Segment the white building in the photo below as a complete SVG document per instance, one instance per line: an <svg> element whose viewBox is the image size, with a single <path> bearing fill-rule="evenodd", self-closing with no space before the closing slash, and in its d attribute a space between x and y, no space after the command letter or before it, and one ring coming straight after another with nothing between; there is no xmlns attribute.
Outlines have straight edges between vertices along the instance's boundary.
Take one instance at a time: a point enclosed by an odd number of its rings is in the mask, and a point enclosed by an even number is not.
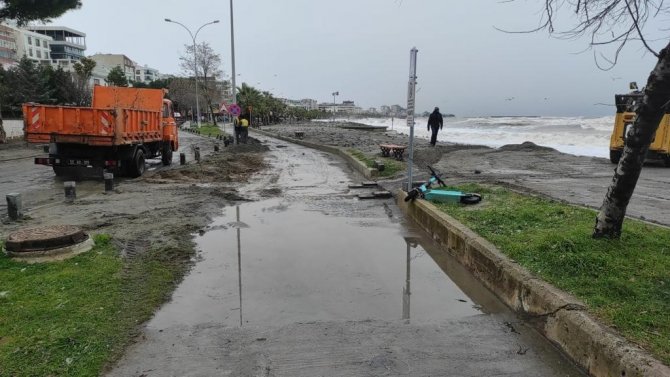
<svg viewBox="0 0 670 377"><path fill-rule="evenodd" d="M153 68L148 67L147 65L141 66L138 64L136 64L135 69L135 75L134 82L141 82L147 84L151 82L162 78L162 76L158 70Z"/></svg>
<svg viewBox="0 0 670 377"><path fill-rule="evenodd" d="M312 99L307 99L295 100L283 98L280 98L281 101L289 107L298 107L302 108L306 110L315 110L319 108L318 102L316 100Z"/></svg>
<svg viewBox="0 0 670 377"><path fill-rule="evenodd" d="M17 56L19 60L24 56L35 61L51 60L51 51L50 49L54 38L31 31L23 29L17 29Z"/></svg>
<svg viewBox="0 0 670 377"><path fill-rule="evenodd" d="M355 105L354 101L344 101L340 104L334 103L322 103L318 105L319 110L330 112L342 113L357 114L361 113L362 109Z"/></svg>
<svg viewBox="0 0 670 377"><path fill-rule="evenodd" d="M30 31L51 38L49 46L52 60L79 60L85 56L86 44L85 42L86 34L76 30L61 26L31 26L24 28Z"/></svg>

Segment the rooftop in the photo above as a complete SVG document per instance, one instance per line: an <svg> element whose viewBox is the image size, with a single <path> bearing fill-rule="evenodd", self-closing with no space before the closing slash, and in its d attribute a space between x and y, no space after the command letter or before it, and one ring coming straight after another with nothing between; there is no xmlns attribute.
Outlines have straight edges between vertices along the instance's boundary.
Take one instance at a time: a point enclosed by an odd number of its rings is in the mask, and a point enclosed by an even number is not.
<svg viewBox="0 0 670 377"><path fill-rule="evenodd" d="M58 31L62 32L67 37L86 37L86 34L82 32L66 27L62 26L30 26L25 29L38 32L41 31Z"/></svg>

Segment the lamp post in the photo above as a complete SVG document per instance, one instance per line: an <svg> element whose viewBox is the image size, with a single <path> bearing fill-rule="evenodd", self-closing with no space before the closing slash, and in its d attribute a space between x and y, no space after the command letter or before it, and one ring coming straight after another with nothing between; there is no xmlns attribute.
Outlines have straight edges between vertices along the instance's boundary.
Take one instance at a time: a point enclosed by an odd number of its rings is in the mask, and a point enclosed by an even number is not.
<svg viewBox="0 0 670 377"><path fill-rule="evenodd" d="M339 91L337 91L332 93L333 97L333 115L332 119L333 123L335 121L336 103L335 97L339 95Z"/></svg>
<svg viewBox="0 0 670 377"><path fill-rule="evenodd" d="M204 24L198 28L195 34L192 33L190 29L181 23L167 18L164 20L169 23L173 23L177 24L181 26L188 32L192 39L193 46L194 62L195 88L196 92L196 100L197 122L199 128L201 124L200 108L199 103L198 82L197 63L197 49L196 40L197 36L201 29L208 25L218 23L220 20L215 20Z"/></svg>
<svg viewBox="0 0 670 377"><path fill-rule="evenodd" d="M233 0L230 0L230 17L231 39L231 49L232 71L232 103L235 104L237 103L236 98L236 86L235 78L236 80L235 67L235 58L234 37L234 33L233 10Z"/></svg>

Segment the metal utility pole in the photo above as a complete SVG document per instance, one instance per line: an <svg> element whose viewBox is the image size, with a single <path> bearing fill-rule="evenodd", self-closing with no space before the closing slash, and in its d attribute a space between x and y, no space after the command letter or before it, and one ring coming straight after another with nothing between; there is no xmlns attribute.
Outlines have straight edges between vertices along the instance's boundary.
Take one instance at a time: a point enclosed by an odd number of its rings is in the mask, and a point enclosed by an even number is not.
<svg viewBox="0 0 670 377"><path fill-rule="evenodd" d="M234 36L234 31L233 8L233 0L230 0L230 17L231 39L231 48L232 70L232 77L231 81L232 89L232 103L235 104L237 103L236 98L236 85L235 78L236 80L235 63L235 59Z"/></svg>
<svg viewBox="0 0 670 377"><path fill-rule="evenodd" d="M414 127L415 100L416 86L416 62L418 50L414 46L410 52L410 65L408 89L407 102L407 123L410 131L408 166L408 181L406 191L408 192L412 189L413 175L412 177L413 157Z"/></svg>
<svg viewBox="0 0 670 377"><path fill-rule="evenodd" d="M166 17L165 21L170 23L174 23L179 25L186 29L192 39L194 59L195 90L197 118L197 123L199 128L201 125L201 120L199 103L198 82L197 52L196 38L201 29L208 25L218 23L220 20L215 20L204 24L198 28L195 34L192 33L190 29L181 23L167 18Z"/></svg>

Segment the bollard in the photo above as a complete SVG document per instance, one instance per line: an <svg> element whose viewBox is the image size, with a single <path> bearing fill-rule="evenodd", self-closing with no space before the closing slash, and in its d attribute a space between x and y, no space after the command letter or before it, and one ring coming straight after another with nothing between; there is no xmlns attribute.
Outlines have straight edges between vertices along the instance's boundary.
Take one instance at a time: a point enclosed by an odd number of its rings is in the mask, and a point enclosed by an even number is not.
<svg viewBox="0 0 670 377"><path fill-rule="evenodd" d="M186 158L185 153L180 153L180 165L185 165L186 163Z"/></svg>
<svg viewBox="0 0 670 377"><path fill-rule="evenodd" d="M64 182L65 201L69 203L73 202L76 198L76 182L72 181L71 181Z"/></svg>
<svg viewBox="0 0 670 377"><path fill-rule="evenodd" d="M200 160L200 149L199 147L195 147L194 154L194 158L199 164Z"/></svg>
<svg viewBox="0 0 670 377"><path fill-rule="evenodd" d="M6 195L7 204L8 208L8 215L11 220L19 220L23 215L22 210L22 206L21 195L18 193L11 193Z"/></svg>
<svg viewBox="0 0 670 377"><path fill-rule="evenodd" d="M214 147L214 151L217 152L221 149L220 148L219 144L215 144Z"/></svg>
<svg viewBox="0 0 670 377"><path fill-rule="evenodd" d="M105 192L108 192L113 191L114 187L113 179L114 177L113 173L103 173L104 180L105 184Z"/></svg>

